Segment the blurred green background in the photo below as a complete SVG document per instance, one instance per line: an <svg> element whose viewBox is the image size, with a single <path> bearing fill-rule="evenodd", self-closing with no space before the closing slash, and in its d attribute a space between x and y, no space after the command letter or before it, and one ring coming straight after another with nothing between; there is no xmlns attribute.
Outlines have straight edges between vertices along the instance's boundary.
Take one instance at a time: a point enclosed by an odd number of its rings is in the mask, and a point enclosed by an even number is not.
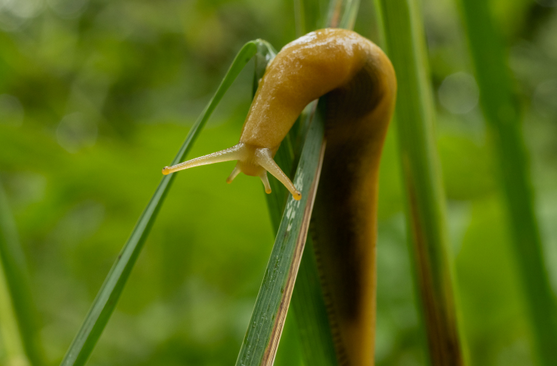
<svg viewBox="0 0 557 366"><path fill-rule="evenodd" d="M30 268L33 294L41 317L41 335L48 364L59 364L110 268L161 178L161 168L169 164L196 118L210 98L242 44L257 37L268 40L278 49L295 38L294 5L292 1L114 1L92 0L0 0L0 173ZM225 163L179 173L115 312L89 361L89 365L227 365L235 362L274 238L260 181L242 176L229 186L224 183L235 163ZM533 359L513 262L509 249L509 236L491 148L487 141L466 43L454 1L428 0L422 3L437 110L437 139L447 197L451 239L463 331L472 365L532 365ZM508 59L521 105L545 253L553 287L557 289L557 41L557 0L492 0L497 25L508 47ZM385 148L380 185L377 365L424 365L424 340L420 338L406 239L398 155L392 132ZM189 157L195 157L236 144L251 97L252 68L249 64L217 110ZM355 30L375 41L377 34L371 1L362 2ZM296 339L288 329L286 335L295 349ZM0 365L4 356L0 339Z"/></svg>

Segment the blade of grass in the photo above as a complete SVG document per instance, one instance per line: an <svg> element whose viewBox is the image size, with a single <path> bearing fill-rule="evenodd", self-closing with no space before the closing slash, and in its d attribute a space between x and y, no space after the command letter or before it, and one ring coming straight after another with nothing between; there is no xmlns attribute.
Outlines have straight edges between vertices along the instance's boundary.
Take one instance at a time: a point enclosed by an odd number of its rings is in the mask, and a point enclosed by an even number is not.
<svg viewBox="0 0 557 366"><path fill-rule="evenodd" d="M254 58L255 65L254 70L254 77L252 90L253 92L252 99L259 85L259 80L263 77L268 63L276 56L277 52L271 44L264 40L258 39L257 48L257 52Z"/></svg>
<svg viewBox="0 0 557 366"><path fill-rule="evenodd" d="M296 36L299 37L304 35L312 30L326 27L325 13L328 7L327 0L294 0L294 13L296 28Z"/></svg>
<svg viewBox="0 0 557 366"><path fill-rule="evenodd" d="M322 291L312 244L310 236L306 242L291 302L304 357L307 365L316 364L324 366L333 366L337 364L332 335ZM305 136L304 128L311 125L311 118L320 118L319 114L314 114L318 102L313 102L305 110L301 117L301 128L294 127L282 143L275 157L277 164L286 172L293 172L295 157L301 154L295 152L293 141L301 140L301 136ZM276 236L289 193L284 186L277 180L271 179L272 194L266 194L271 220ZM256 62L254 81L254 94L257 87L257 81L263 76L266 64L277 54L271 46L264 49L260 49Z"/></svg>
<svg viewBox="0 0 557 366"><path fill-rule="evenodd" d="M511 82L504 49L490 13L489 2L474 0L458 1L463 22L466 30L473 63L480 90L480 103L487 122L488 135L495 149L498 159L500 183L503 189L510 227L513 239L512 248L515 256L525 300L527 315L533 331L534 349L541 365L555 365L557 358L557 314L555 300L550 285L546 266L543 259L543 250L538 225L534 211L534 202L528 165L528 158L522 134L517 100L513 94Z"/></svg>
<svg viewBox="0 0 557 366"><path fill-rule="evenodd" d="M322 290L311 238L308 235L291 301L292 310L297 326L304 359L307 365L336 366L337 362L332 334ZM266 197L275 233L279 230L281 216L289 193L280 182L273 180L271 184L274 192ZM295 155L290 142L291 138L286 139L274 158L284 171L292 171L293 161ZM314 114L317 102L308 105L302 117L303 125L310 125L312 118L320 119L319 123L323 123L320 113Z"/></svg>
<svg viewBox="0 0 557 366"><path fill-rule="evenodd" d="M13 303L5 273L5 269L0 260L0 333L1 337L0 348L3 352L0 353L0 364L29 366L30 363L24 349L23 341L16 318L17 318Z"/></svg>
<svg viewBox="0 0 557 366"><path fill-rule="evenodd" d="M289 197L267 268L256 302L249 326L236 363L237 366L255 365L272 365L286 316L295 281L305 244L313 202L316 191L324 150L323 136L324 132L322 123L313 122L309 130L294 181L295 185L300 189L302 196L301 201L296 201Z"/></svg>
<svg viewBox="0 0 557 366"><path fill-rule="evenodd" d="M358 12L360 0L350 0L346 1L345 10L343 14L342 18L339 24L339 27L347 29L353 29L356 19Z"/></svg>
<svg viewBox="0 0 557 366"><path fill-rule="evenodd" d="M408 203L407 212L409 227L409 238L412 238L415 271L421 296L422 306L428 338L429 354L432 364L437 366L452 365L463 365L464 361L459 338L455 300L452 287L453 272L449 258L444 196L438 165L433 128L435 113L428 75L429 71L426 60L423 27L415 0L377 0L376 4L380 10L388 54L396 70L399 87L395 114L401 158Z"/></svg>
<svg viewBox="0 0 557 366"><path fill-rule="evenodd" d="M42 348L40 343L38 322L39 316L32 297L29 275L25 258L18 237L14 221L8 206L7 197L0 182L0 281L4 290L0 297L1 318L0 322L8 355L14 360L13 364L18 364L15 360L23 361L27 358L31 364L38 366L43 364Z"/></svg>
<svg viewBox="0 0 557 366"><path fill-rule="evenodd" d="M131 234L106 278L83 323L66 354L61 364L65 366L85 364L107 323L125 286L126 282L159 211L176 174L172 174L163 177L155 192ZM215 94L190 131L184 143L173 161L172 165L181 162L190 150L198 135L227 90L246 64L257 52L259 41L252 41L245 44L237 55Z"/></svg>
<svg viewBox="0 0 557 366"><path fill-rule="evenodd" d="M314 252L312 239L308 236L304 251L301 265L299 270L291 303L300 335L300 340L302 347L303 354L306 365L334 366L338 365L333 338L323 294L317 267L317 263Z"/></svg>
<svg viewBox="0 0 557 366"><path fill-rule="evenodd" d="M358 12L359 8L360 0L330 0L328 13L326 22L325 27L339 28L348 29L353 29L354 25Z"/></svg>
<svg viewBox="0 0 557 366"><path fill-rule="evenodd" d="M296 28L296 36L299 37L307 33L308 28L306 24L306 12L304 6L305 2L302 0L294 0L294 12Z"/></svg>

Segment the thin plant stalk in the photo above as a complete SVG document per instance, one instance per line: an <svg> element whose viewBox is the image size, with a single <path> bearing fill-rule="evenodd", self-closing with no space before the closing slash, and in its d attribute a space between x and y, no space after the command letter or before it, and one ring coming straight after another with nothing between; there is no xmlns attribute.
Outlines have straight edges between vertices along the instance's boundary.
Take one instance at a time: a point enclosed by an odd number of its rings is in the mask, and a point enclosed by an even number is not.
<svg viewBox="0 0 557 366"><path fill-rule="evenodd" d="M248 329L237 360L236 365L247 366L272 365L280 339L293 290L305 243L324 152L324 132L322 123L312 123L304 147L294 180L295 185L299 188L302 194L302 200L296 201L290 196L277 235L277 240L273 248Z"/></svg>
<svg viewBox="0 0 557 366"><path fill-rule="evenodd" d="M0 183L0 280L3 290L0 299L0 327L4 336L4 342L9 356L22 362L29 362L33 365L38 366L43 364L43 353L40 341L39 326L38 322L39 316L33 300L28 269L23 251L20 244L14 220L8 206L7 198L3 188Z"/></svg>
<svg viewBox="0 0 557 366"><path fill-rule="evenodd" d="M528 156L523 138L520 113L513 89L504 48L490 13L489 2L481 0L463 0L459 2L461 16L465 27L473 64L480 91L480 103L487 122L488 137L496 153L500 180L506 206L507 218L512 239L511 245L521 282L526 313L532 330L534 351L540 364L549 366L557 363L557 309L555 299L549 281L547 268L543 258L543 248L534 208L535 203L528 164Z"/></svg>
<svg viewBox="0 0 557 366"><path fill-rule="evenodd" d="M300 340L303 357L307 365L316 364L324 366L337 366L337 360L334 347L334 343L324 299L311 237L308 236L306 242L291 301L291 306ZM275 233L278 232L281 218L289 192L277 181L271 181L273 193L267 196L267 201ZM275 160L286 171L290 171L292 166L295 155L292 146L290 133L277 153ZM309 125L312 118L321 118L320 113L314 114L317 102L312 102L301 116L302 125ZM321 120L316 123L323 123Z"/></svg>
<svg viewBox="0 0 557 366"><path fill-rule="evenodd" d="M438 366L452 365L457 366L465 364L459 334L455 297L453 287L453 272L450 260L445 212L444 192L441 181L433 129L435 114L429 76L422 23L416 1L412 0L377 0L376 4L382 18L380 22L384 27L385 47L397 73L398 87L397 103L395 114L402 167L406 189L408 228L413 250L413 260L421 301L421 306L427 334L431 365Z"/></svg>
<svg viewBox="0 0 557 366"><path fill-rule="evenodd" d="M26 366L30 364L24 348L23 338L16 320L17 318L5 273L5 270L0 259L0 333L2 341L1 345L4 351L0 361L4 361L8 365L19 365Z"/></svg>

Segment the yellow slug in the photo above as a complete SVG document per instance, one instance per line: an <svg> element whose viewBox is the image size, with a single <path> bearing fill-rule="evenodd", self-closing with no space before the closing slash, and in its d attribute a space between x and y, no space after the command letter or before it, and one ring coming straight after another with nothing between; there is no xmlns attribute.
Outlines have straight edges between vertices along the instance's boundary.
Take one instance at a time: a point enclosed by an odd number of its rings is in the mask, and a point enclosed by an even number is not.
<svg viewBox="0 0 557 366"><path fill-rule="evenodd" d="M286 45L268 66L259 86L242 131L239 143L231 148L162 169L163 175L196 166L237 159L237 164L227 181L231 182L239 172L260 177L268 194L270 190L267 171L282 182L298 201L302 195L272 159L282 141L305 106L316 98L322 98L326 104L326 136L327 146L314 211L311 231L314 238L337 354L341 365L361 366L374 364L375 290L376 284L375 263L377 225L376 220L379 160L388 125L394 108L396 89L395 73L387 56L372 42L351 31L339 29L323 29L308 34Z"/></svg>

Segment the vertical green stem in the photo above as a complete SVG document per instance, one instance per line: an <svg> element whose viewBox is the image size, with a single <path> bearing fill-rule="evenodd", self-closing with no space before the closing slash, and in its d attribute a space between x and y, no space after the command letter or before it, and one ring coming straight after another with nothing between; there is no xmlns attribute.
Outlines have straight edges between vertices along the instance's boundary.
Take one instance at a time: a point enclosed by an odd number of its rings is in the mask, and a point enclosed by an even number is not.
<svg viewBox="0 0 557 366"><path fill-rule="evenodd" d="M307 365L333 366L337 365L335 350L326 307L323 295L311 238L308 235L291 302L292 310L296 323L304 359ZM271 182L273 193L266 196L272 221L276 233L279 229L280 221L289 193L280 182L273 180ZM274 160L286 171L292 171L294 155L290 148L290 136L286 137ZM310 118L320 118L319 115L311 116L316 105L312 103L308 109L310 115L302 114L303 124L310 124ZM313 123L323 123L321 120Z"/></svg>
<svg viewBox="0 0 557 366"><path fill-rule="evenodd" d="M527 315L533 331L534 348L542 365L555 365L557 358L557 310L554 297L549 284L547 271L543 258L542 244L534 211L534 203L531 185L527 154L522 136L520 121L520 113L513 92L504 49L491 17L488 0L460 0L462 19L466 29L473 63L479 86L481 106L487 122L488 135L498 156L499 175L506 203L509 222L513 240L512 245L524 293Z"/></svg>
<svg viewBox="0 0 557 366"><path fill-rule="evenodd" d="M2 342L0 342L0 349L3 349L3 353L0 357L0 362L4 362L8 365L15 365L28 366L29 362L25 352L22 335L17 321L16 312L13 305L12 297L9 290L8 281L5 274L5 269L2 264L2 260L0 260L0 334Z"/></svg>
<svg viewBox="0 0 557 366"><path fill-rule="evenodd" d="M39 339L38 314L32 296L30 282L26 263L22 249L20 245L16 229L3 188L0 183L0 280L2 284L0 311L0 316L7 350L12 349L14 357L21 360L27 358L34 366L43 364L42 350ZM4 320L6 316L10 318Z"/></svg>
<svg viewBox="0 0 557 366"><path fill-rule="evenodd" d="M295 201L292 197L288 198L287 205L281 221L273 248L245 337L236 364L238 366L247 366L272 365L280 338L292 294L297 273L300 264L309 225L309 221L317 187L324 151L324 131L323 124L314 122L309 129L295 177L294 182L300 189L302 196L301 200Z"/></svg>
<svg viewBox="0 0 557 366"><path fill-rule="evenodd" d="M463 354L460 343L452 278L452 270L448 252L448 242L446 225L444 192L442 186L438 165L433 128L435 113L429 79L429 71L425 54L425 46L422 22L415 0L377 0L382 17L387 51L397 73L398 85L397 105L395 115L397 123L398 136L408 203L409 236L414 248L414 266L421 297L423 316L426 326L431 363L436 366L456 365L464 365Z"/></svg>

